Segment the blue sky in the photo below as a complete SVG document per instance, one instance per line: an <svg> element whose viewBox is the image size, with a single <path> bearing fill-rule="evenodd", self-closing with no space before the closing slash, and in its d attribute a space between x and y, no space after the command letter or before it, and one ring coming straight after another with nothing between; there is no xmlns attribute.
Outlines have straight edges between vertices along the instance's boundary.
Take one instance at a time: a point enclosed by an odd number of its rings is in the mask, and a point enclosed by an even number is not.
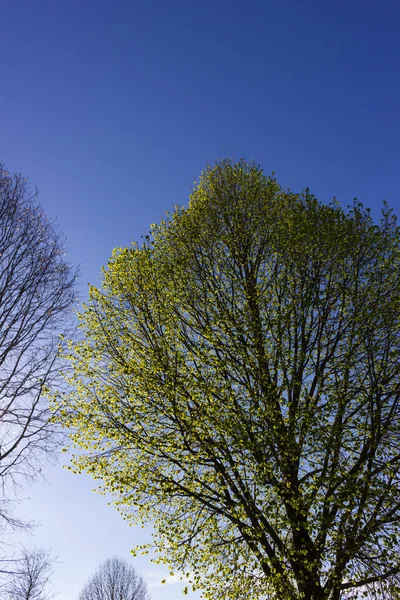
<svg viewBox="0 0 400 600"><path fill-rule="evenodd" d="M81 265L81 296L84 301L88 282L100 283L100 266L106 263L113 247L125 245L147 233L150 224L160 219L164 210L186 202L193 182L205 165L225 156L258 160L267 173L275 171L278 181L297 191L307 186L326 202L335 195L345 206L356 196L373 210L375 218L384 197L399 214L400 66L400 5L394 1L335 2L307 1L187 1L153 2L85 0L13 0L0 6L0 157L10 170L24 173L38 187L42 206L66 234L69 261ZM45 470L49 483L27 490L20 510L41 524L30 544L51 546L59 558L54 581L60 600L73 599L99 561L113 554L127 556L130 547L147 539L148 530L130 530L104 499L91 493L93 482L87 477L75 477L58 467ZM149 581L153 600L180 598L179 585L156 586L164 574L142 558L134 563Z"/></svg>

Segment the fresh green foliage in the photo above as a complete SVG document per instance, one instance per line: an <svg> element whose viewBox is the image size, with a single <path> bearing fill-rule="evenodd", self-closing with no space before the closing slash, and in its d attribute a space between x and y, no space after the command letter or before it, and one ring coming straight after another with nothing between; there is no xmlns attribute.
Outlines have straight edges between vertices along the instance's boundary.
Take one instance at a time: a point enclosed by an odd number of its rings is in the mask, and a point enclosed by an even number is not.
<svg viewBox="0 0 400 600"><path fill-rule="evenodd" d="M357 201L346 213L336 202L325 206L307 191L299 195L286 190L254 164L225 160L204 172L191 196L188 208L178 208L152 229L142 244L115 250L106 269L102 289L90 288L90 299L81 316L82 341L71 346L70 357L74 370L69 396L57 399L64 426L70 429L76 451L73 470L89 472L115 495L117 506L128 520L155 523L155 546L162 560L187 571L194 586L205 587L204 598L337 600L368 593L379 599L396 593L396 576L399 571L400 508L399 305L400 279L399 228L385 205L379 227Z"/></svg>

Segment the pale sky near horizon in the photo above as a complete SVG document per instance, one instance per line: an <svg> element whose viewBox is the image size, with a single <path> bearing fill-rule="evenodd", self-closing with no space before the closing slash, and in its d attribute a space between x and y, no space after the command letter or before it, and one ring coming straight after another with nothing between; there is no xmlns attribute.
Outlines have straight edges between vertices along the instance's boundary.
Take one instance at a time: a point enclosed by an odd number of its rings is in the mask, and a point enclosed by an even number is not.
<svg viewBox="0 0 400 600"><path fill-rule="evenodd" d="M280 2L223 0L195 2L179 0L142 2L122 0L15 0L0 3L0 158L11 171L23 172L38 189L43 208L67 236L67 260L81 266L80 295L84 302L88 283L100 284L100 271L114 248L140 239L171 205L186 203L193 182L206 164L224 156L253 158L269 173L274 171L279 182L297 192L307 186L325 202L336 197L345 206L356 196L370 208L377 219L383 198L400 214L399 194L400 82L400 6L396 1L332 2L284 0ZM130 560L129 548L150 538L150 529L130 528L104 498L92 493L94 482L87 476L75 476L60 467L42 466L48 481L24 490L19 512L40 524L26 544L49 547L58 556L53 581L59 600L75 600L86 580L102 560L115 554L127 558L147 580L152 600L178 600L183 585L172 580L164 586L159 583L168 571L152 564L146 556Z"/></svg>

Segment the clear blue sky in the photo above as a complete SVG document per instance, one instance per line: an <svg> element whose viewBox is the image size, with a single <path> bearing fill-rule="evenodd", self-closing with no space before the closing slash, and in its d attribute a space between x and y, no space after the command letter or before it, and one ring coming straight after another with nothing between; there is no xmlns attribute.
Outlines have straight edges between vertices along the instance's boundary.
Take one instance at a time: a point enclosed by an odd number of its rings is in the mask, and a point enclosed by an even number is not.
<svg viewBox="0 0 400 600"><path fill-rule="evenodd" d="M400 72L400 4L395 1L266 1L176 0L151 2L86 0L15 0L0 3L0 157L10 170L24 173L39 188L42 205L68 237L68 259L82 268L81 289L84 300L87 282L100 283L100 266L105 263L114 246L125 245L147 233L150 224L174 203L185 203L193 181L205 165L224 155L258 160L267 172L275 171L279 181L297 191L307 186L326 202L335 195L345 205L356 196L372 208L375 217L381 202L385 197L399 214ZM55 469L47 470L49 486L37 486L25 493L32 498L19 508L42 524L31 543L50 545L63 563L56 568L55 587L62 591L58 600L73 600L97 561L115 553L125 555L135 542L144 540L148 532L129 529L103 499L91 494L92 481ZM180 598L179 584L151 588L153 600ZM155 584L161 573L144 560L135 563L151 582Z"/></svg>

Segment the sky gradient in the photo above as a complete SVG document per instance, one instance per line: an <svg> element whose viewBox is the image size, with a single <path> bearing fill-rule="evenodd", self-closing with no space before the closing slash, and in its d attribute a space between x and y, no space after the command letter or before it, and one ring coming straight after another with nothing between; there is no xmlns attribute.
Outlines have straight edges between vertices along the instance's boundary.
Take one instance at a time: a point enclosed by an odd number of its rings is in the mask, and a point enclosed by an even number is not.
<svg viewBox="0 0 400 600"><path fill-rule="evenodd" d="M258 161L267 174L274 171L279 182L297 192L306 187L326 202L334 196L345 206L356 196L370 208L377 219L383 198L399 213L400 66L400 5L396 2L251 1L153 2L85 0L16 0L0 3L0 158L10 170L23 173L37 186L44 209L67 236L67 260L81 267L80 296L84 302L88 283L100 284L102 268L114 248L140 239L172 204L186 204L193 182L205 165L225 156ZM41 524L27 544L48 546L60 557L53 577L59 600L73 600L100 561L115 554L129 558L129 548L148 539L151 532L129 528L105 499L91 493L94 483L86 476L74 476L59 467L43 468L49 483L26 490L19 511ZM147 579L153 600L174 600L181 597L179 584L158 585L165 573L143 558L131 561Z"/></svg>

